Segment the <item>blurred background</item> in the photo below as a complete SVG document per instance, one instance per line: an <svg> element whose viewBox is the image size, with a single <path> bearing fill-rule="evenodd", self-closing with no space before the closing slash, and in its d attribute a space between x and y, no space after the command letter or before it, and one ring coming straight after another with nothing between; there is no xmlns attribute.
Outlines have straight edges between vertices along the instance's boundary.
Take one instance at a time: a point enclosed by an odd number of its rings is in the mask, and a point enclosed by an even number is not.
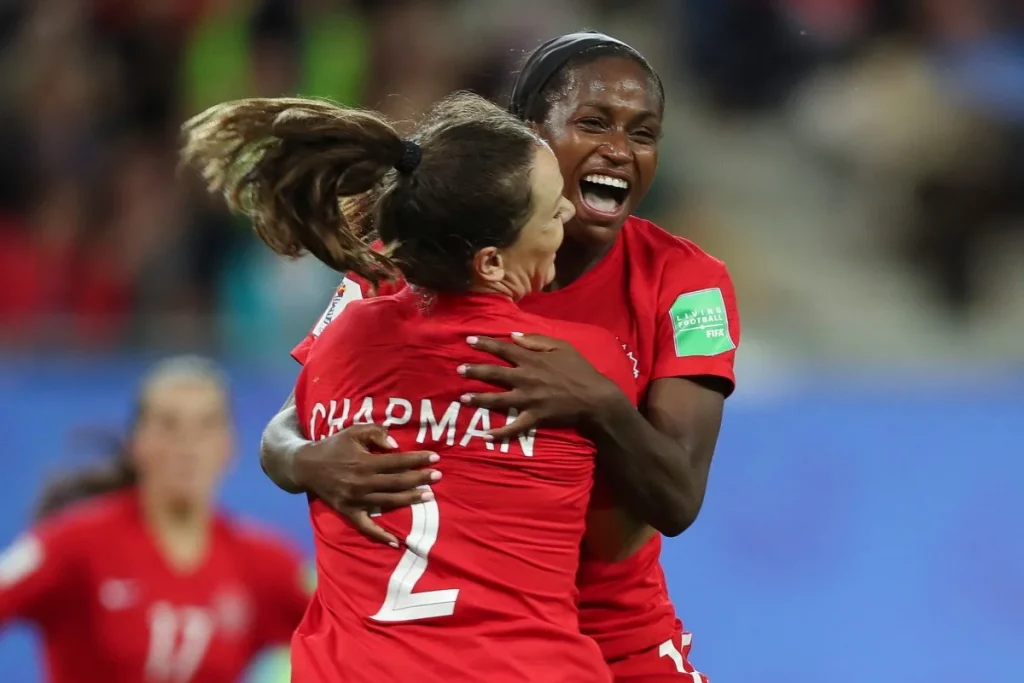
<svg viewBox="0 0 1024 683"><path fill-rule="evenodd" d="M736 282L744 323L737 394L730 401L705 508L695 528L667 544L663 562L680 615L695 634L693 662L719 683L782 679L796 683L907 683L953 678L982 683L1024 682L1024 509L1019 497L1024 471L1024 183L1024 1L1011 0L2 0L0 17L0 421L7 439L0 456L7 485L0 503L0 545L27 525L33 497L45 476L77 460L66 448L65 431L79 424L123 425L135 381L146 360L174 351L203 351L227 361L234 383L243 450L223 496L227 508L274 523L310 548L304 501L275 492L255 463L259 431L287 396L297 369L286 354L320 314L338 277L313 261L287 262L270 256L241 224L176 176L177 127L184 118L225 98L295 94L324 96L410 118L453 89L468 88L496 98L525 51L556 33L590 26L629 41L647 55L666 81L668 105L659 177L641 213L727 261ZM33 682L39 673L27 633L0 635L3 680Z"/></svg>

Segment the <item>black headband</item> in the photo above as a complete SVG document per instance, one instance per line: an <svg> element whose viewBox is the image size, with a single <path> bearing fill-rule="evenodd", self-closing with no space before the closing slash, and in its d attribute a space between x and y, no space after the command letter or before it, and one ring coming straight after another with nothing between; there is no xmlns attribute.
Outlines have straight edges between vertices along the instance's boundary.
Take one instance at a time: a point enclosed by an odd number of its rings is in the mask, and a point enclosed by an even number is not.
<svg viewBox="0 0 1024 683"><path fill-rule="evenodd" d="M635 54L640 54L626 43L601 33L582 32L563 35L550 40L539 47L532 53L514 82L509 104L509 112L525 121L531 110L536 97L550 80L566 63L579 54L589 49L601 46L612 46L624 48Z"/></svg>

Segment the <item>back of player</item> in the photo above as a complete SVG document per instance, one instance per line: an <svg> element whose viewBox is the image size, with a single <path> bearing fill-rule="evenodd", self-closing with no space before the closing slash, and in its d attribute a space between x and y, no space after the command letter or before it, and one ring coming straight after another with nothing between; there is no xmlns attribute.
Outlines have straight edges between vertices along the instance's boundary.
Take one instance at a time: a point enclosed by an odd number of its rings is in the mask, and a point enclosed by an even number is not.
<svg viewBox="0 0 1024 683"><path fill-rule="evenodd" d="M295 681L467 681L552 683L611 680L596 643L578 633L575 579L593 473L593 445L571 430L542 430L503 443L486 440L485 431L505 424L508 416L466 406L459 401L463 393L487 388L458 376L457 366L480 359L465 341L470 334L504 337L524 328L566 339L628 394L634 395L631 367L612 334L590 326L552 321L522 312L508 297L484 294L429 298L408 290L396 295L353 303L323 334L310 355L296 387L296 403L309 437L317 440L361 421L384 424L403 450L436 450L443 478L430 488L433 500L384 514L375 521L406 542L401 551L367 540L320 501L311 502L319 578L313 603L292 644Z"/></svg>

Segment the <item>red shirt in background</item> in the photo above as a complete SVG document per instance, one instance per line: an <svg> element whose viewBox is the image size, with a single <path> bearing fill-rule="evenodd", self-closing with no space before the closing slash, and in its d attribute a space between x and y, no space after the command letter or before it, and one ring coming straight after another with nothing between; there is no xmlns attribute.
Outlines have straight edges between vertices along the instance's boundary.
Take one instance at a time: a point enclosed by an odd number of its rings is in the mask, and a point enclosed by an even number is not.
<svg viewBox="0 0 1024 683"><path fill-rule="evenodd" d="M485 362L488 357L466 345L467 335L482 334L501 338L523 329L566 339L628 395L635 394L631 365L611 332L595 327L546 319L521 311L509 298L491 294L426 297L407 288L396 295L355 302L323 330L309 354L296 386L296 406L308 437L318 440L356 423L384 424L403 450L429 449L439 453L443 479L430 487L436 499L382 514L376 522L406 542L400 551L366 539L327 506L314 499L310 511L317 547L318 585L310 608L292 643L294 679L305 682L418 681L422 683L465 681L553 683L612 680L597 645L579 632L575 582L594 466L594 445L571 430L544 429L496 444L482 438L486 430L506 423L510 416L460 404L464 392L486 390L487 385L460 377L455 370L461 362Z"/></svg>
<svg viewBox="0 0 1024 683"><path fill-rule="evenodd" d="M144 525L136 493L127 491L83 502L44 520L0 555L0 624L18 618L36 625L43 641L48 679L52 683L110 683L116 681L146 681L150 683L221 683L239 680L257 653L268 646L286 644L309 603L299 555L274 537L222 517L215 519L208 555L199 567L185 572L169 566Z"/></svg>

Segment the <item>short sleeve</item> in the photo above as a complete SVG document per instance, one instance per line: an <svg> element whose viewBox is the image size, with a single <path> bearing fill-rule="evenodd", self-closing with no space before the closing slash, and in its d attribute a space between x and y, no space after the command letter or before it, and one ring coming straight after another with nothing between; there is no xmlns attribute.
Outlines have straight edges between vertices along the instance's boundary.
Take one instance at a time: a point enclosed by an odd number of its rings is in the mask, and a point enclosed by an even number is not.
<svg viewBox="0 0 1024 683"><path fill-rule="evenodd" d="M734 367L736 350L740 340L740 321L733 283L724 265L715 261L703 281L694 282L693 272L682 273L670 268L664 276L657 303L654 353L651 380L674 377L715 376L729 381L729 395L735 387Z"/></svg>
<svg viewBox="0 0 1024 683"><path fill-rule="evenodd" d="M635 379L634 364L625 347L616 337L606 330L587 326L580 330L576 347L593 366L603 375L612 380L634 405L636 405L638 392Z"/></svg>
<svg viewBox="0 0 1024 683"><path fill-rule="evenodd" d="M308 572L300 554L286 543L268 534L251 533L249 537L250 563L254 570L252 589L257 601L256 638L259 648L287 644L302 618L309 603L311 591Z"/></svg>
<svg viewBox="0 0 1024 683"><path fill-rule="evenodd" d="M348 275L342 281L335 291L324 312L304 339L292 350L291 355L300 365L304 365L308 357L313 344L331 322L353 301L359 300L373 296L373 290L369 283L355 275ZM378 289L377 295L389 295L394 287L393 283L382 283Z"/></svg>
<svg viewBox="0 0 1024 683"><path fill-rule="evenodd" d="M74 520L66 515L60 515L54 519L43 523L19 537L0 554L0 624L19 618L42 623L57 611L51 608L55 605L68 602L74 592L77 579L83 575L78 558L79 540L82 536L75 527Z"/></svg>

